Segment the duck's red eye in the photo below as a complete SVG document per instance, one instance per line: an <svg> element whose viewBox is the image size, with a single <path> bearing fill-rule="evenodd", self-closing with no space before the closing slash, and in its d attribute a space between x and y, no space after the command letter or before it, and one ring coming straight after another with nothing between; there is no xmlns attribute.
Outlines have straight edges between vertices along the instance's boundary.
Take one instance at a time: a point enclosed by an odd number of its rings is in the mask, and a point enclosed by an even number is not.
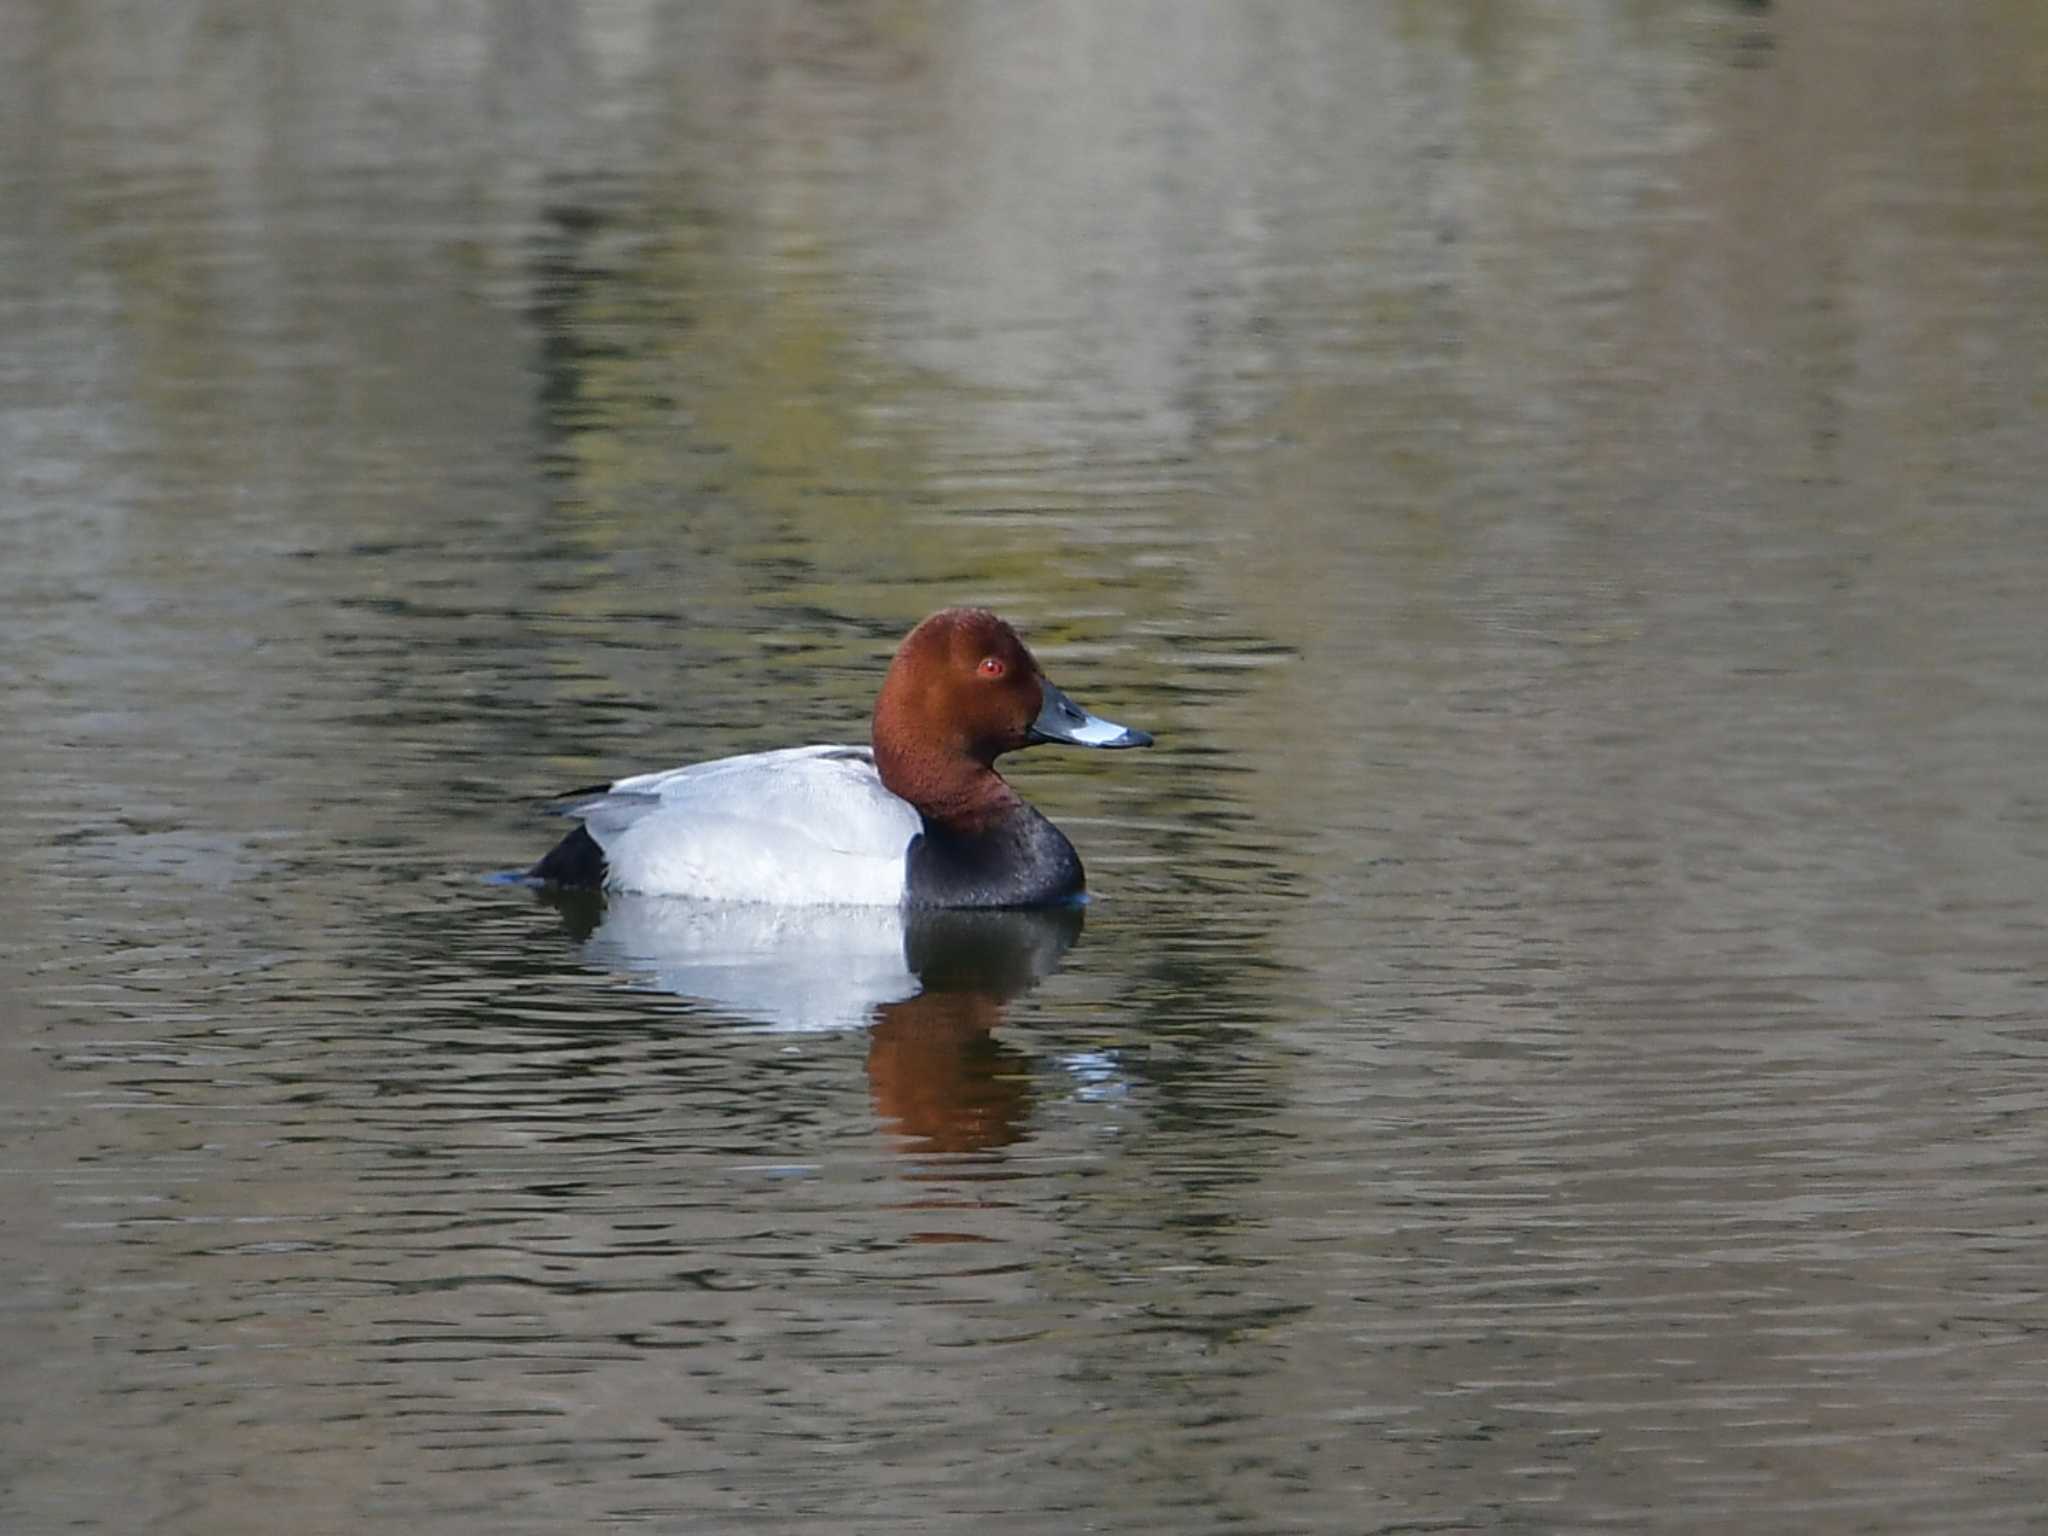
<svg viewBox="0 0 2048 1536"><path fill-rule="evenodd" d="M1007 671L1006 663L1000 658L995 656L986 656L980 662L977 670L981 676L992 679L1001 678Z"/></svg>

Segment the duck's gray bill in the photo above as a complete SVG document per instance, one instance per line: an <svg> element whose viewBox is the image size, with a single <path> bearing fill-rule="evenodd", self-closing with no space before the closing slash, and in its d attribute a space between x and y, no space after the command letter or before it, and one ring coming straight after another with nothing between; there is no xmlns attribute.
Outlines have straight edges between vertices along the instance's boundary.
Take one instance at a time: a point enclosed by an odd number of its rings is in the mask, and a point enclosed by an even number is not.
<svg viewBox="0 0 2048 1536"><path fill-rule="evenodd" d="M1034 742L1060 742L1095 748L1112 749L1150 746L1154 740L1151 735L1090 714L1076 705L1059 689L1041 678L1042 707L1031 729L1030 740Z"/></svg>

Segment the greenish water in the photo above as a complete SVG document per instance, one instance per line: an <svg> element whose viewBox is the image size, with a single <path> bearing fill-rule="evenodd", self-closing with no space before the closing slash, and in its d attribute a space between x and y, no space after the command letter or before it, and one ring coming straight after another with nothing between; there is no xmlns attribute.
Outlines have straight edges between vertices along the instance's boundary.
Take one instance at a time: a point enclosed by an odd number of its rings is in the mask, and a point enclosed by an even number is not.
<svg viewBox="0 0 2048 1536"><path fill-rule="evenodd" d="M358 1530L2031 1531L2048 1496L2048 1064L2048 20L2031 4L829 5L33 4L0 17L0 808L15 868L0 890L0 1522L9 1532ZM547 899L485 878L547 847L546 795L627 772L806 740L857 740L892 644L926 610L961 600L1003 610L1076 698L1159 736L1150 754L1030 753L1013 778L1080 846L1097 897L1085 914L928 929Z"/></svg>

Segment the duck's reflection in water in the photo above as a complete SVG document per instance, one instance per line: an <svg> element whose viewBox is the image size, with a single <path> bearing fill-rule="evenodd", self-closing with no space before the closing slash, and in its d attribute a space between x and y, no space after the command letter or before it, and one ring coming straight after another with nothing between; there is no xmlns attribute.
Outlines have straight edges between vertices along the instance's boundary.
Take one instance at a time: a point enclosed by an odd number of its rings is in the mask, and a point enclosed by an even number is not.
<svg viewBox="0 0 2048 1536"><path fill-rule="evenodd" d="M663 990L707 1003L769 1029L805 1032L868 1027L870 1087L879 1117L914 1152L968 1152L1008 1145L1023 1135L1032 1105L1029 1059L994 1037L1007 1003L1052 973L1083 927L1081 907L991 912L737 905L614 893L607 897L549 892L591 964L641 977Z"/></svg>
<svg viewBox="0 0 2048 1536"><path fill-rule="evenodd" d="M994 1038L1008 1001L1028 991L1054 970L1080 932L1084 920L1080 907L1014 912L931 912L910 914L905 924L905 961L923 984L918 995L881 1006L872 1029L868 1063L871 1090L881 1117L918 1150L962 1152L1008 1145L1022 1135L1031 1107L1031 1075L1027 1056Z"/></svg>

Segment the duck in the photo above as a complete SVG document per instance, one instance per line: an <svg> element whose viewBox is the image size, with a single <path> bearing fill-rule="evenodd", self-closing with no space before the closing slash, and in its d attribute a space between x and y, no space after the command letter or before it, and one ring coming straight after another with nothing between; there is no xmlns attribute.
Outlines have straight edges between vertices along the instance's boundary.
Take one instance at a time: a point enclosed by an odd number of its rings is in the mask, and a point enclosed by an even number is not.
<svg viewBox="0 0 2048 1536"><path fill-rule="evenodd" d="M950 607L931 614L910 631L894 654L876 698L869 745L807 745L739 755L624 778L557 796L552 809L581 823L526 872L538 885L781 905L925 908L1031 908L1085 901L1086 873L1073 843L995 770L1002 755L1047 742L1109 750L1151 746L1152 735L1087 712L1052 683L1013 627L987 608Z"/></svg>

